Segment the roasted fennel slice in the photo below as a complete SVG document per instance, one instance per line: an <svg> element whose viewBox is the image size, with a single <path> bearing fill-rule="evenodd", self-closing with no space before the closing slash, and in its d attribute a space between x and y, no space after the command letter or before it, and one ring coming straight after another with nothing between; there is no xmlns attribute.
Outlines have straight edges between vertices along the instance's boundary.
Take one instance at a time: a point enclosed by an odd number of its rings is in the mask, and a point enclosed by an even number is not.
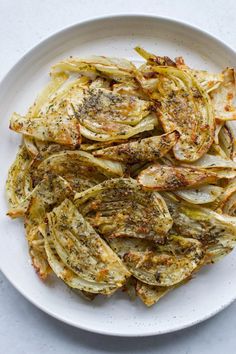
<svg viewBox="0 0 236 354"><path fill-rule="evenodd" d="M41 222L42 223L44 219L46 214L46 210L44 202L39 196L31 198L29 206L25 216L25 229L26 237L28 244L29 252L33 266L40 278L44 280L47 278L51 271L51 267L50 267L48 262L47 257L44 246L44 239L39 227Z"/></svg>
<svg viewBox="0 0 236 354"><path fill-rule="evenodd" d="M201 262L204 255L204 250L200 241L180 236L170 235L165 244L161 245L146 240L130 238L117 238L109 240L109 244L114 251L118 254L134 277L143 282L150 285L161 286L172 286L189 277Z"/></svg>
<svg viewBox="0 0 236 354"><path fill-rule="evenodd" d="M35 151L34 152L34 160L41 161L44 159L45 159L51 155L67 150L74 150L74 147L70 146L62 145L60 144L47 141L43 141L36 139L31 140L33 141ZM26 144L26 138L24 138L24 144ZM29 150L30 149L28 145L27 150ZM29 140L27 140L27 145L29 142Z"/></svg>
<svg viewBox="0 0 236 354"><path fill-rule="evenodd" d="M70 200L66 199L59 207L55 208L47 214L48 226L48 232L45 237L45 247L49 263L56 274L60 278L71 287L94 293L111 294L125 283L130 274L120 259L111 249L107 244L96 232L88 222L84 219L75 206Z"/></svg>
<svg viewBox="0 0 236 354"><path fill-rule="evenodd" d="M154 161L165 155L176 143L180 135L179 135L178 131L174 131L163 135L150 137L127 143L105 148L94 152L93 153L94 156L108 159L118 161L129 163L135 163L141 161Z"/></svg>
<svg viewBox="0 0 236 354"><path fill-rule="evenodd" d="M51 75L51 79L50 81L44 88L37 97L34 103L32 104L27 113L27 117L29 118L33 118L39 116L41 108L47 104L51 97L51 96L55 94L68 78L69 77L65 74L63 73L59 73L55 75ZM26 135L25 137L24 135L24 143L26 147L29 154L33 157L37 156L38 154L37 148L35 145L35 139L31 137Z"/></svg>
<svg viewBox="0 0 236 354"><path fill-rule="evenodd" d="M97 133L88 128L81 124L80 126L81 134L84 137L90 140L98 141L102 142L117 141L124 139L128 139L136 135L140 134L144 132L151 131L156 127L157 123L157 119L156 114L152 113L141 120L138 124L134 126L130 126L125 124L117 123L113 125L113 133L110 129L107 133Z"/></svg>
<svg viewBox="0 0 236 354"><path fill-rule="evenodd" d="M175 287L170 287L154 286L146 284L140 281L137 281L136 290L137 295L144 304L149 307L153 305L157 302Z"/></svg>
<svg viewBox="0 0 236 354"><path fill-rule="evenodd" d="M224 152L226 156L227 157L233 160L236 156L236 135L235 126L233 122L228 122L222 127L219 133L219 145Z"/></svg>
<svg viewBox="0 0 236 354"><path fill-rule="evenodd" d="M69 80L67 75L62 73L60 74L53 75L52 80L39 96L29 110L25 118L15 113L11 116L11 128L16 131L25 134L24 137L25 145L32 156L38 155L38 141L46 145L52 142L71 147L79 145L81 140L79 123L74 116L74 112L72 106L73 102L79 100L83 94L83 90L88 86L88 79L82 77L75 80Z"/></svg>
<svg viewBox="0 0 236 354"><path fill-rule="evenodd" d="M107 237L114 238L125 237L125 236L149 239L152 239L163 244L166 234L172 226L172 221L165 203L162 197L158 193L145 191L141 188L135 180L131 178L119 178L108 180L85 191L75 195L75 203L84 217L98 232Z"/></svg>
<svg viewBox="0 0 236 354"><path fill-rule="evenodd" d="M32 183L30 173L30 168L32 160L25 146L21 146L16 156L15 160L11 166L8 172L8 176L7 180L6 185L7 196L10 207L15 207L24 200L27 195L31 192L32 188Z"/></svg>
<svg viewBox="0 0 236 354"><path fill-rule="evenodd" d="M184 202L180 202L169 193L164 196L174 222L173 229L176 233L183 235L181 236L190 237L198 240L205 246L205 258L204 262L207 263L215 262L230 252L236 244L236 217L225 215L227 214L220 214L210 209L198 206L197 207Z"/></svg>
<svg viewBox="0 0 236 354"><path fill-rule="evenodd" d="M158 302L161 298L168 294L171 291L187 283L191 278L191 276L187 278L186 278L182 281L181 282L169 287L157 286L149 285L138 280L136 286L136 292L141 301L147 306L149 307L153 305ZM196 268L194 272L199 270Z"/></svg>
<svg viewBox="0 0 236 354"><path fill-rule="evenodd" d="M232 216L236 216L236 180L235 178L231 180L224 190L224 192L219 199L219 204L218 202L217 209L219 209L224 213Z"/></svg>
<svg viewBox="0 0 236 354"><path fill-rule="evenodd" d="M205 204L212 203L218 200L223 192L224 188L214 185L204 185L206 186L201 186L194 189L182 190L175 191L175 195L176 195L184 200L189 203L194 204Z"/></svg>
<svg viewBox="0 0 236 354"><path fill-rule="evenodd" d="M54 75L49 76L51 80L49 82L43 89L37 97L33 104L30 107L27 113L27 117L33 118L36 117L40 116L40 113L43 107L48 106L49 103L52 98L55 94L66 81L67 81L68 77L69 76L64 73L58 73Z"/></svg>
<svg viewBox="0 0 236 354"><path fill-rule="evenodd" d="M223 82L216 89L211 92L211 97L214 110L214 114L216 119L225 121L230 120L236 120L236 107L233 106L233 102L235 98L236 88L235 70L232 68L228 68L223 71Z"/></svg>
<svg viewBox="0 0 236 354"><path fill-rule="evenodd" d="M165 63L160 65L159 62L154 55L146 53L147 64L142 66L137 73L137 78L144 89L149 95L151 99L159 103L161 113L159 118L165 131L168 132L178 129L181 134L180 138L173 149L176 159L183 161L194 161L198 159L206 153L213 142L215 126L214 118L211 100L208 94L191 73ZM142 56L144 51L137 50ZM147 80L151 80L150 88ZM156 80L153 85L154 78Z"/></svg>
<svg viewBox="0 0 236 354"><path fill-rule="evenodd" d="M88 89L90 84L90 80L84 76L77 78L72 78L68 79L64 85L53 95L50 98L41 108L38 113L38 117L42 118L46 116L49 120L53 120L59 116L73 117L74 113L72 105L81 102L84 92L84 91Z"/></svg>
<svg viewBox="0 0 236 354"><path fill-rule="evenodd" d="M136 68L133 63L125 59L100 56L93 56L89 58L79 58L73 57L62 61L52 66L51 70L53 74L60 72L75 72L89 77L90 78L94 79L101 76L119 82L135 82L135 75L134 75Z"/></svg>
<svg viewBox="0 0 236 354"><path fill-rule="evenodd" d="M56 122L59 117L66 117L67 120L72 120L79 129L79 123L74 118L74 112L72 106L73 102L78 102L83 95L83 90L89 87L89 78L82 77L74 79L69 79L62 85L60 87L56 86L57 89L47 96L48 92L47 87L40 95L28 112L27 117L34 118L46 118L48 122ZM24 136L24 142L27 148L33 156L37 156L37 158L44 158L54 153L67 149L74 149L73 145L62 145L54 142L41 140ZM55 76L57 77L69 77L62 73ZM78 128L76 133L79 133Z"/></svg>
<svg viewBox="0 0 236 354"><path fill-rule="evenodd" d="M98 141L113 141L122 139L126 139L139 133L145 131L152 130L157 123L157 119L155 114L150 114L153 105L150 101L146 101L133 96L117 94L111 91L104 89L85 89L83 95L80 101L73 103L74 113L81 125L81 134L88 139Z"/></svg>
<svg viewBox="0 0 236 354"><path fill-rule="evenodd" d="M188 67L185 63L183 57L179 57L175 58L176 67L178 68L191 73L192 77L193 75L203 88L205 90L209 93L213 90L217 89L223 81L223 74L221 73L212 73L205 70L198 70Z"/></svg>
<svg viewBox="0 0 236 354"><path fill-rule="evenodd" d="M141 172L138 177L138 181L144 188L161 191L168 190L176 190L184 188L194 187L210 183L215 183L218 179L217 175L212 172L203 169L199 169L191 167L175 167L163 165L156 164L150 166L142 171Z"/></svg>
<svg viewBox="0 0 236 354"><path fill-rule="evenodd" d="M50 121L47 117L30 118L22 116L14 112L10 119L10 128L16 132L44 141L55 142L64 145L75 147L79 145L81 141L80 128L80 124L76 118L59 116Z"/></svg>
<svg viewBox="0 0 236 354"><path fill-rule="evenodd" d="M79 192L89 188L103 181L109 177L122 176L123 174L123 166L118 162L114 162L107 160L99 159L88 153L83 151L64 151L54 154L42 161L34 171L35 180L43 178L44 174L51 173L62 176L64 178L71 184L72 188Z"/></svg>
<svg viewBox="0 0 236 354"><path fill-rule="evenodd" d="M24 215L26 236L28 243L29 251L33 265L40 278L46 279L50 271L50 267L48 263L44 247L44 239L40 230L40 226L44 221L47 212L48 212L55 206L61 203L65 198L72 197L73 193L68 183L62 177L47 176L18 207L19 208L11 212L14 214L7 213L11 216L15 217Z"/></svg>
<svg viewBox="0 0 236 354"><path fill-rule="evenodd" d="M227 158L227 156L223 157L219 155L207 154L205 154L205 155L193 164L191 164L192 167L197 166L195 167L206 169L211 172L215 173L219 178L223 178L230 179L236 177L236 162L231 160L232 159Z"/></svg>
<svg viewBox="0 0 236 354"><path fill-rule="evenodd" d="M65 199L66 197L73 196L73 191L70 185L66 180L59 176L51 175L50 174L45 176L41 182L17 205L9 209L7 215L13 218L22 217L26 214L27 211L30 206L32 199L40 200L40 204L44 203L44 206L54 205L59 202Z"/></svg>

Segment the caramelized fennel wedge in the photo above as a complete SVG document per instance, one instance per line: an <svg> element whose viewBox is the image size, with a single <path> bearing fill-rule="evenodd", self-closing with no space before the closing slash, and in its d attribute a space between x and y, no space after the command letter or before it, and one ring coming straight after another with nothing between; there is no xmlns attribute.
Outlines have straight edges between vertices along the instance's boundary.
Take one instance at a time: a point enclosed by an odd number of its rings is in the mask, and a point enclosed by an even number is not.
<svg viewBox="0 0 236 354"><path fill-rule="evenodd" d="M165 155L177 142L180 135L177 130L160 136L155 136L147 138L141 139L137 141L117 145L117 146L105 148L94 152L93 153L94 156L113 160L122 162L131 163L135 163L141 161L154 161Z"/></svg>
<svg viewBox="0 0 236 354"><path fill-rule="evenodd" d="M134 237L152 239L162 243L166 234L172 226L172 220L170 217L169 212L163 199L158 193L145 191L138 185L137 181L131 178L116 178L118 179L108 180L96 186L75 195L75 204L83 215L99 233L107 237L123 237L127 236Z"/></svg>
<svg viewBox="0 0 236 354"><path fill-rule="evenodd" d="M212 263L217 261L227 254L232 251L236 243L236 217L230 216L226 214L220 214L208 208L192 205L184 202L180 202L170 193L165 193L164 197L169 209L174 222L173 229L176 232L184 236L199 240L204 246L207 257L206 258L205 263Z"/></svg>
<svg viewBox="0 0 236 354"><path fill-rule="evenodd" d="M189 277L196 268L201 262L204 256L204 250L200 241L185 237L173 235L167 237L167 240L163 246L146 240L129 238L120 239L120 238L109 240L109 244L124 262L129 270L135 278L147 284L157 286L172 286Z"/></svg>
<svg viewBox="0 0 236 354"><path fill-rule="evenodd" d="M47 117L41 118L30 118L21 116L15 112L11 117L10 122L10 129L14 130L15 132L23 134L27 136L33 137L43 141L47 141L54 142L64 145L75 147L79 145L81 141L80 128L80 124L76 118L58 116L54 119L50 121Z"/></svg>
<svg viewBox="0 0 236 354"><path fill-rule="evenodd" d="M161 65L157 57L146 52L144 56L148 63L143 65L137 73L137 78L143 88L153 100L158 102L160 107L160 119L166 133L178 128L181 135L179 140L173 149L176 159L183 161L194 161L198 159L206 153L210 147L213 141L215 128L215 124L211 100L207 92L190 73L178 68L174 65L170 66L164 59ZM155 83L148 86L149 77L156 79Z"/></svg>
<svg viewBox="0 0 236 354"><path fill-rule="evenodd" d="M182 167L175 167L167 166L156 164L157 165L152 165L145 169L138 175L137 179L139 184L148 189L161 191L168 190L178 190L178 189L194 187L210 183L215 183L218 179L217 175L212 172L202 169Z"/></svg>
<svg viewBox="0 0 236 354"><path fill-rule="evenodd" d="M30 168L32 161L32 159L27 150L23 144L20 148L16 156L15 160L10 167L8 173L6 184L6 190L8 202L11 207L15 207L22 202L31 191L32 189L32 183L30 173Z"/></svg>
<svg viewBox="0 0 236 354"><path fill-rule="evenodd" d="M211 98L213 106L215 118L219 120L227 121L228 120L236 120L236 109L233 104L235 98L236 88L235 70L232 68L228 68L223 71L222 76L223 74L223 80L221 84L217 88L211 92Z"/></svg>
<svg viewBox="0 0 236 354"><path fill-rule="evenodd" d="M54 252L54 260L56 257L58 262L51 260L52 265L58 263L65 265L65 269L69 268L69 272L77 280L77 284L73 287L86 291L107 294L111 293L123 285L130 274L122 262L106 243L95 231L92 227L83 217L71 201L67 199L59 206L47 214L48 224L48 233L45 239L51 249L46 251L51 254ZM67 279L60 273L56 273L67 283Z"/></svg>

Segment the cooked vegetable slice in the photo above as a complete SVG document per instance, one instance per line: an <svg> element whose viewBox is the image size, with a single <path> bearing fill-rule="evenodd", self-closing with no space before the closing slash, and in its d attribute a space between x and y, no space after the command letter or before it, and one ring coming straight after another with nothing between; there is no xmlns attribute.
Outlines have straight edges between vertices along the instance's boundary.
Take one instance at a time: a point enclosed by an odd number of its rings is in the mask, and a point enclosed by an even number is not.
<svg viewBox="0 0 236 354"><path fill-rule="evenodd" d="M155 251L146 251L144 254L137 251L131 251L124 255L124 262L136 278L150 285L165 286L171 286L190 276L194 269L198 266L203 256L202 244L194 239L177 236L168 236L168 242Z"/></svg>
<svg viewBox="0 0 236 354"><path fill-rule="evenodd" d="M119 127L119 129L115 134L111 134L111 132L107 132L106 134L102 133L96 133L82 125L81 125L80 129L81 131L81 135L90 140L93 140L103 142L107 142L118 141L122 139L127 139L134 136L144 132L153 130L157 124L157 118L155 114L151 114L141 120L138 124L134 126L130 126L123 124L119 124L117 123Z"/></svg>
<svg viewBox="0 0 236 354"><path fill-rule="evenodd" d="M80 130L80 126L76 118L72 118L59 116L50 121L47 117L43 118L30 118L21 116L15 112L11 117L10 122L10 128L16 132L36 138L43 141L50 141L65 145L71 146L75 147L79 145L81 141Z"/></svg>
<svg viewBox="0 0 236 354"><path fill-rule="evenodd" d="M73 78L68 79L66 83L54 94L46 104L42 106L39 112L38 117L46 117L50 120L56 119L59 116L74 117L73 105L79 104L83 100L84 92L89 88L90 82L89 78L80 77L75 79Z"/></svg>
<svg viewBox="0 0 236 354"><path fill-rule="evenodd" d="M76 191L82 191L91 187L103 181L108 177L111 177L123 175L123 166L118 162L114 162L107 160L99 159L88 153L83 151L63 151L56 154L50 156L39 164L37 169L34 170L35 179L42 179L43 175L49 173L53 173L61 176L67 180Z"/></svg>
<svg viewBox="0 0 236 354"><path fill-rule="evenodd" d="M96 158L91 154L83 151L64 151L57 154L52 155L48 158L42 161L42 162L38 167L39 170L43 170L46 172L52 171L56 173L61 171L62 173L66 173L66 171L71 171L72 166L75 170L77 166L87 166L89 170L94 166L105 175L112 177L118 175L118 176L123 174L123 165L117 162L113 162L108 160ZM98 172L92 171L96 173Z"/></svg>
<svg viewBox="0 0 236 354"><path fill-rule="evenodd" d="M111 127L112 134L115 127L112 126L116 123L134 125L138 124L144 117L148 115L152 106L152 102L142 100L134 96L124 95L117 94L111 91L103 89L89 89L84 92L82 102L75 107L76 115L82 124L92 130L99 133L101 132L108 133ZM112 123L110 127L109 125L111 123ZM108 128L106 125L107 122Z"/></svg>
<svg viewBox="0 0 236 354"><path fill-rule="evenodd" d="M203 248L200 241L180 236L170 235L172 236L168 236L167 242L163 245L155 244L146 240L126 238L122 239L112 239L108 241L111 247L120 257L124 262L134 277L147 284L158 286L171 286L176 284L190 276L194 270L200 263L204 255Z"/></svg>
<svg viewBox="0 0 236 354"><path fill-rule="evenodd" d="M223 81L219 87L211 92L211 97L215 115L216 119L223 120L236 120L236 108L232 105L235 97L236 89L235 70L232 68L228 68L223 71Z"/></svg>
<svg viewBox="0 0 236 354"><path fill-rule="evenodd" d="M32 185L29 171L32 160L25 147L26 146L21 146L18 152L15 160L11 166L9 170L6 185L7 196L10 207L13 207L21 203L24 199L30 192L32 188Z"/></svg>
<svg viewBox="0 0 236 354"><path fill-rule="evenodd" d="M149 307L153 305L157 302L163 297L170 291L174 288L172 287L168 287L154 286L146 284L140 281L137 281L137 284L136 289L138 297L140 298L145 305Z"/></svg>
<svg viewBox="0 0 236 354"><path fill-rule="evenodd" d="M151 161L156 160L165 155L176 143L180 135L177 130L160 136L155 136L128 143L122 144L113 147L103 148L105 149L95 151L92 155L99 157L129 163L133 163L141 161Z"/></svg>
<svg viewBox="0 0 236 354"><path fill-rule="evenodd" d="M223 178L230 179L236 177L236 162L233 161L227 158L224 158L218 155L205 154L202 158L195 162L192 166L195 166L199 168L203 168L206 169L211 172L215 173L218 177L219 178Z"/></svg>
<svg viewBox="0 0 236 354"><path fill-rule="evenodd" d="M225 158L230 158L232 161L235 154L235 144L234 139L229 128L225 125L226 126L223 126L219 133L219 145L218 145L220 149L223 153L221 153L221 156Z"/></svg>
<svg viewBox="0 0 236 354"><path fill-rule="evenodd" d="M166 234L172 226L172 220L170 217L169 212L163 199L158 193L143 191L136 181L130 178L118 178L106 181L81 193L77 193L75 197L75 203L84 217L103 235L111 238L128 236L132 237L152 239L158 242L163 242Z"/></svg>
<svg viewBox="0 0 236 354"><path fill-rule="evenodd" d="M9 209L7 215L13 218L23 217L26 213L31 204L32 199L39 200L41 204L48 205L53 205L59 201L63 200L64 198L69 196L69 195L73 196L73 192L70 185L66 180L59 176L55 177L54 175L47 175L20 203L13 207Z"/></svg>
<svg viewBox="0 0 236 354"><path fill-rule="evenodd" d="M163 297L171 291L185 284L190 280L191 280L191 276L188 278L186 278L182 281L181 282L169 287L157 286L149 285L140 281L141 280L137 280L136 291L138 296L145 305L149 307L153 305L157 302ZM198 270L199 269L195 268L194 274L196 270Z"/></svg>
<svg viewBox="0 0 236 354"><path fill-rule="evenodd" d="M40 93L33 104L29 109L27 115L27 117L32 117L30 118L36 117L38 116L40 111L44 105L48 103L53 94L63 85L68 78L68 77L69 76L64 73L58 73L55 75L51 75L51 79L50 81Z"/></svg>
<svg viewBox="0 0 236 354"><path fill-rule="evenodd" d="M129 61L125 59L121 59L105 57L101 56L91 56L93 57L83 59L77 58L69 58L56 64L52 68L52 73L63 72L77 72L84 75L88 75L89 77L94 79L97 76L103 76L110 79L115 81L120 82L134 81L134 74L136 67Z"/></svg>
<svg viewBox="0 0 236 354"><path fill-rule="evenodd" d="M236 140L235 127L232 126L232 122L231 124L227 123L229 124L223 126L219 133L219 143L220 145L227 157L233 160L236 155Z"/></svg>
<svg viewBox="0 0 236 354"><path fill-rule="evenodd" d="M217 181L217 175L208 171L203 169L179 167L174 167L156 164L150 166L146 169L141 172L138 177L138 182L144 187L149 189L161 191L162 190L176 190L182 188L197 186L209 183L213 183Z"/></svg>
<svg viewBox="0 0 236 354"><path fill-rule="evenodd" d="M213 90L217 89L223 81L223 74L221 73L211 73L207 71L203 70L198 70L190 68L186 65L183 58L182 57L178 57L176 58L175 59L176 65L178 68L191 73L196 79L200 84L203 88L205 90L209 93Z"/></svg>
<svg viewBox="0 0 236 354"><path fill-rule="evenodd" d="M211 173L214 173L219 179L222 178L230 179L236 177L236 163L228 158L227 157L222 150L219 145L213 144L211 147L211 154L206 154L196 162L190 164L188 163L181 163L174 158L169 152L163 157L161 159L162 163L168 166L184 167L191 168L195 168L203 170L206 170ZM219 150L216 148L219 147ZM224 158L222 155L223 152Z"/></svg>
<svg viewBox="0 0 236 354"><path fill-rule="evenodd" d="M161 114L159 118L165 131L168 132L178 129L181 134L180 138L173 149L176 159L183 161L194 161L198 159L206 153L213 142L215 126L212 106L210 98L208 94L194 77L189 73L165 63L160 65L155 56L151 54L144 57L148 60L147 66L143 66L139 71L137 78L143 88L147 91L147 87L145 82L149 76L157 78L154 87L148 89L148 93L152 99L159 102Z"/></svg>
<svg viewBox="0 0 236 354"><path fill-rule="evenodd" d="M220 209L224 212L223 213L233 216L236 216L236 181L234 178L228 185L225 189L224 193L221 196L218 207Z"/></svg>
<svg viewBox="0 0 236 354"><path fill-rule="evenodd" d="M118 138L125 138L125 134L130 134L130 130L132 133L132 128L138 125L150 112L152 106L151 102L142 100L134 96L124 95L117 94L111 91L104 89L89 88L89 89L83 91L82 99L73 103L74 113L79 121L83 129L81 129L81 134L92 140L100 140L103 134L108 135L110 140L114 140ZM93 135L87 136L87 131L91 131Z"/></svg>
<svg viewBox="0 0 236 354"><path fill-rule="evenodd" d="M57 89L48 96L46 96L47 90L42 92L38 99L32 107L33 110L31 116L28 112L27 117L34 118L43 118L52 121L58 119L58 116L70 118L74 119L74 112L72 107L72 103L80 101L83 94L83 90L89 86L89 82L88 78L80 77L81 78L73 79L69 78L61 87L57 87ZM52 142L39 140L28 136L24 136L24 142L29 152L34 156L40 157L44 157L56 152L58 152L66 148L73 148L73 146L68 146L57 144ZM53 76L63 76L68 78L68 76L62 73Z"/></svg>
<svg viewBox="0 0 236 354"><path fill-rule="evenodd" d="M223 188L218 186L210 185L205 185L207 186L203 186L196 188L198 189L181 190L175 191L175 194L180 197L184 200L190 203L195 204L204 204L211 203L217 200L219 197L223 192Z"/></svg>
<svg viewBox="0 0 236 354"><path fill-rule="evenodd" d="M224 214L219 214L207 208L191 206L183 202L179 203L168 194L165 198L174 222L173 229L178 233L186 237L191 237L200 240L206 250L207 258L206 262L210 263L217 261L232 250L236 243L236 217L229 216Z"/></svg>
<svg viewBox="0 0 236 354"><path fill-rule="evenodd" d="M54 262L51 255L53 251L51 244L55 248L54 253L54 258L59 257L61 261L70 271L73 275L71 277L75 277L78 281L74 285L70 284L70 286L86 291L106 294L110 294L123 285L130 274L122 262L106 243L95 231L83 217L71 201L67 199L58 207L54 208L51 212L47 214L49 231L49 235L46 236L46 251L52 266L55 272L54 263L60 263L60 261ZM55 273L67 283L66 279L62 271ZM51 249L51 253L48 249L48 245Z"/></svg>
<svg viewBox="0 0 236 354"><path fill-rule="evenodd" d="M98 283L92 283L87 281L80 277L75 273L65 266L56 252L52 240L49 234L45 240L45 249L50 266L56 275L62 280L71 288L80 290L93 293L97 293L110 294L116 290L116 288L105 286Z"/></svg>
<svg viewBox="0 0 236 354"><path fill-rule="evenodd" d="M195 166L199 168L203 168L214 173L219 177L230 178L234 177L235 172L236 168L236 162L233 161L227 158L221 158L223 157L217 155L205 154L204 156L193 164L190 166Z"/></svg>
<svg viewBox="0 0 236 354"><path fill-rule="evenodd" d="M51 271L51 269L48 262L47 257L44 246L44 239L39 227L45 216L45 207L39 197L32 197L30 203L25 220L25 227L26 237L28 244L29 252L33 266L40 278L44 280L47 278Z"/></svg>
<svg viewBox="0 0 236 354"><path fill-rule="evenodd" d="M41 108L46 105L51 96L61 87L68 78L69 77L65 74L63 73L59 73L55 75L51 75L51 79L50 81L38 96L33 104L29 109L27 113L27 118L32 118L37 117L40 113ZM24 143L26 147L29 154L33 157L35 157L38 153L35 141L32 137L28 136L24 136Z"/></svg>
<svg viewBox="0 0 236 354"><path fill-rule="evenodd" d="M47 212L54 206L58 204L67 197L72 197L73 194L68 183L60 177L47 176L32 192L21 204L18 208L12 211L13 215L9 212L8 214L13 217L25 215L25 226L26 236L28 243L29 251L33 265L41 279L46 279L50 271L50 267L48 263L44 247L44 239L41 232L43 222Z"/></svg>

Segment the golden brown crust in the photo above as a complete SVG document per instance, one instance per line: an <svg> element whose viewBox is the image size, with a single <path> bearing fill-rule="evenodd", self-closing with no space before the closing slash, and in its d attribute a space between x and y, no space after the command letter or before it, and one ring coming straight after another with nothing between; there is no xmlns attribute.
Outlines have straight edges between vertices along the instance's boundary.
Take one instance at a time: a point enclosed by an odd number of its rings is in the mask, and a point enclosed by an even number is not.
<svg viewBox="0 0 236 354"><path fill-rule="evenodd" d="M147 162L157 160L162 157L175 145L178 140L180 136L179 132L177 130L160 136L155 136L128 143L118 145L113 147L109 147L104 149L93 152L93 155L99 157L113 160L123 162L129 163L129 164L138 162L143 161Z"/></svg>
<svg viewBox="0 0 236 354"><path fill-rule="evenodd" d="M145 169L138 175L137 179L140 184L144 187L148 189L160 191L171 190L178 190L183 188L187 188L196 187L205 184L214 183L219 179L215 173L202 169L182 167L174 167L155 164Z"/></svg>

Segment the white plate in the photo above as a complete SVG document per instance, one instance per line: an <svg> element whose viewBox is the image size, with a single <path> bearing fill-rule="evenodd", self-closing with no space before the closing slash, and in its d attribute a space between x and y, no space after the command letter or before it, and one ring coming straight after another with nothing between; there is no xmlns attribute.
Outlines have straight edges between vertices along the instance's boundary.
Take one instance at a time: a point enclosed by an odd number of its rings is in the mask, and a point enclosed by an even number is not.
<svg viewBox="0 0 236 354"><path fill-rule="evenodd" d="M1 212L0 228L1 232L0 264L3 272L15 287L28 299L42 310L59 319L71 325L91 331L105 334L123 336L143 336L166 333L187 327L209 318L231 303L236 297L236 252L232 253L216 265L207 267L199 273L197 277L188 284L174 291L161 300L156 306L148 309L139 300L132 302L122 293L116 294L108 299L99 297L91 303L86 302L72 292L60 281L56 279L45 284L39 280L30 263L22 222L9 220L5 215L7 207L4 192L4 185L8 169L15 156L19 142L19 137L15 133L8 131L8 119L13 110L24 114L27 108L43 85L47 82L47 75L50 65L69 55L85 56L93 54L128 58L135 61L141 60L133 50L136 45L140 45L148 50L158 54L173 57L182 55L190 66L211 70L219 70L235 62L236 55L230 48L211 36L191 26L167 19L154 17L129 15L97 19L81 23L68 28L52 36L38 45L22 58L7 75L1 84L0 91L0 131L1 147L0 151L1 179L1 196L0 200Z"/></svg>

